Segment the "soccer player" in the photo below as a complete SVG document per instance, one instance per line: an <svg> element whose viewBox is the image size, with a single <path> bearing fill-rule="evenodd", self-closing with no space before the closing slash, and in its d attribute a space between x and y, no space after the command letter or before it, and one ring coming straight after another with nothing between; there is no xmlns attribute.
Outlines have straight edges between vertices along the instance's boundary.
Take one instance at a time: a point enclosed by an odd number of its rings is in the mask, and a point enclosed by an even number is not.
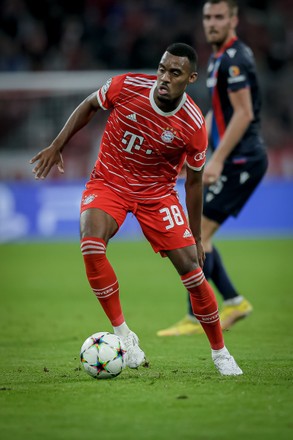
<svg viewBox="0 0 293 440"><path fill-rule="evenodd" d="M217 248L212 243L212 237L229 216L237 216L262 179L267 169L267 157L263 140L260 134L260 99L254 58L250 48L238 39L235 31L238 21L236 0L208 0L203 7L203 25L206 38L211 45L213 52L208 64L207 86L211 95L211 109L206 116L206 120L212 154L204 170L203 181L205 188L202 223L202 241L206 257L203 270L206 278L212 280L224 300L220 318L222 329L228 329L240 319L246 317L252 310L252 305L237 291L229 277ZM159 331L158 336L188 335L202 333L202 328L192 313L190 302L188 299L188 312L185 318L169 328Z"/></svg>
<svg viewBox="0 0 293 440"><path fill-rule="evenodd" d="M35 164L33 171L37 179L44 179L55 164L64 173L62 150L71 137L91 120L100 109L111 110L104 131L97 160L82 196L80 222L81 250L89 283L113 327L114 333L122 338L126 347L126 362L129 368L136 368L145 361L145 355L140 347L137 335L129 329L124 317L119 297L119 284L115 273L106 255L108 241L116 234L129 212L136 216L147 239L155 251L169 258L180 275L183 284L190 294L193 313L200 322L211 346L213 363L222 375L239 375L243 373L225 347L218 312L218 306L212 289L206 280L202 270L204 254L200 239L202 203L202 176L207 145L205 121L200 110L185 91L187 85L196 82L197 55L193 48L185 44L177 43L168 47L158 66L157 76L129 73L113 77L96 92L87 97L74 111L51 145L30 160ZM189 224L174 188L178 175L185 160L187 161L186 200L189 216Z"/></svg>

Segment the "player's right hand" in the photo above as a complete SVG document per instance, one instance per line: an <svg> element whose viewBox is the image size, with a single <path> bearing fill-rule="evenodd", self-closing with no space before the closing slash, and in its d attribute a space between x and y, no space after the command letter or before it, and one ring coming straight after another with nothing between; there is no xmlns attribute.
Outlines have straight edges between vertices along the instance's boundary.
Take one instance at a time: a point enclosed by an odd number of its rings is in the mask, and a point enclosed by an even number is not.
<svg viewBox="0 0 293 440"><path fill-rule="evenodd" d="M40 152L30 160L30 164L37 162L36 166L34 167L32 171L35 175L35 179L45 179L49 173L53 166L57 165L57 167L60 173L64 173L64 167L63 158L61 153L59 149L57 150L51 145Z"/></svg>

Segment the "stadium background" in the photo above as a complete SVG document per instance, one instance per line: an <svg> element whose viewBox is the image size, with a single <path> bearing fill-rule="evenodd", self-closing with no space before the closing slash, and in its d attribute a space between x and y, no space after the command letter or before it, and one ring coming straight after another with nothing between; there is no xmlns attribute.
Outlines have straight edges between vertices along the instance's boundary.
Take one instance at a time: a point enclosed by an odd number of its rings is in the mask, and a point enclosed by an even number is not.
<svg viewBox="0 0 293 440"><path fill-rule="evenodd" d="M128 0L123 2L115 0L51 1L36 2L29 0L3 0L0 4L0 119L0 242L33 239L70 239L78 237L78 221L80 193L96 158L101 131L107 114L101 115L73 139L65 154L65 175L52 174L46 182L35 182L28 161L38 151L49 143L62 126L73 108L86 96L101 85L107 77L120 72L140 70L154 72L162 52L170 42L181 41L194 45L199 55L199 81L188 90L205 113L207 109L207 93L205 85L205 69L210 50L204 39L201 21L202 2L186 0ZM237 34L253 48L256 58L263 100L263 116L262 129L269 151L269 170L265 180L247 205L237 221L229 220L219 235L232 236L293 235L292 191L293 185L292 96L293 50L292 11L289 0L273 1L240 1L240 23ZM141 233L134 219L130 216L119 234L120 238L139 238ZM182 180L177 189L182 192Z"/></svg>

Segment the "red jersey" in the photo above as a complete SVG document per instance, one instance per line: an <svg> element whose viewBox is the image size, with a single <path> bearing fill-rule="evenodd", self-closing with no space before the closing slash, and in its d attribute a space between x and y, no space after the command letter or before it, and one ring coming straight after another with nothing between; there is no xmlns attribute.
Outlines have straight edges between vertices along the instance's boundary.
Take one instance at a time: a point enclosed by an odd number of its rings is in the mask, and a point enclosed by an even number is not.
<svg viewBox="0 0 293 440"><path fill-rule="evenodd" d="M172 112L166 113L159 109L154 100L154 92L156 85L156 76L141 74L132 74L128 73L114 77L108 80L106 84L97 91L97 98L101 108L111 111L103 135L98 157L90 179L100 179L115 191L136 201L149 200L157 200L172 193L179 173L185 160L188 166L195 170L201 170L205 162L205 154L207 146L207 136L204 118L200 110L189 96L185 92L180 103Z"/></svg>

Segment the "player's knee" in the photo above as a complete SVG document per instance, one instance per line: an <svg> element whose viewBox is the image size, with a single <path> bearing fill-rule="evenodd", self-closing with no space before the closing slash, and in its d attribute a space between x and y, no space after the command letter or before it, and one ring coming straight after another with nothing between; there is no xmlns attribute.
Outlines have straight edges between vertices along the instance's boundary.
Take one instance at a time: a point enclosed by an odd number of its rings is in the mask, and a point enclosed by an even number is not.
<svg viewBox="0 0 293 440"><path fill-rule="evenodd" d="M199 268L199 264L196 254L193 258L189 258L183 259L176 264L175 266L180 276L186 275L186 274L191 272Z"/></svg>
<svg viewBox="0 0 293 440"><path fill-rule="evenodd" d="M176 269L180 276L184 275L198 268L199 264L195 245L190 246L169 251L166 251L166 254Z"/></svg>

